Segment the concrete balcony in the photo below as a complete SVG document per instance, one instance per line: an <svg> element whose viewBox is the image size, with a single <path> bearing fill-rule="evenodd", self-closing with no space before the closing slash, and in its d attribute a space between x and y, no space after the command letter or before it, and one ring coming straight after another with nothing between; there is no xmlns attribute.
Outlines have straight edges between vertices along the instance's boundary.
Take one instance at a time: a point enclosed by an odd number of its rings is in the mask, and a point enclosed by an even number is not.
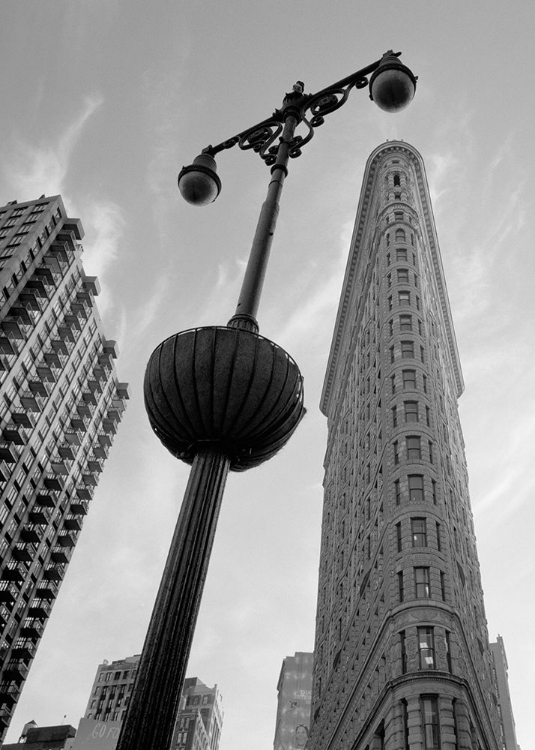
<svg viewBox="0 0 535 750"><path fill-rule="evenodd" d="M41 637L44 631L44 625L37 619L27 618L24 623L21 629L20 633L22 638L38 639Z"/></svg>
<svg viewBox="0 0 535 750"><path fill-rule="evenodd" d="M35 419L29 412L25 410L26 411L13 411L11 415L11 420L19 427L29 429L33 428L35 423Z"/></svg>
<svg viewBox="0 0 535 750"><path fill-rule="evenodd" d="M14 355L16 352L16 350L7 336L3 335L0 335L0 353L6 355Z"/></svg>
<svg viewBox="0 0 535 750"><path fill-rule="evenodd" d="M65 533L58 536L58 543L61 548L74 548L75 544L76 544L76 540L72 534Z"/></svg>
<svg viewBox="0 0 535 750"><path fill-rule="evenodd" d="M64 487L64 483L62 479L58 476L49 474L45 477L44 481L44 485L47 490L57 491L61 491Z"/></svg>
<svg viewBox="0 0 535 750"><path fill-rule="evenodd" d="M2 439L7 443L12 443L16 445L24 445L26 441L24 435L22 428L16 425L7 425L2 431Z"/></svg>
<svg viewBox="0 0 535 750"><path fill-rule="evenodd" d="M56 353L61 354L68 355L69 351L66 341L61 338L56 339L52 339L50 343L52 348Z"/></svg>
<svg viewBox="0 0 535 750"><path fill-rule="evenodd" d="M51 519L52 515L47 509L43 508L33 509L29 514L29 520L31 524L39 526L47 526Z"/></svg>
<svg viewBox="0 0 535 750"><path fill-rule="evenodd" d="M90 292L94 296L98 296L101 290L100 285L96 276L86 276L82 282L83 289Z"/></svg>
<svg viewBox="0 0 535 750"><path fill-rule="evenodd" d="M41 381L55 383L55 377L53 372L48 362L47 363L45 359L45 362L37 366L37 373Z"/></svg>
<svg viewBox="0 0 535 750"><path fill-rule="evenodd" d="M51 494L41 492L37 494L36 498L35 503L38 507L47 508L55 508L56 504L55 498Z"/></svg>
<svg viewBox="0 0 535 750"><path fill-rule="evenodd" d="M50 286L55 286L55 282L53 274L49 267L45 266L41 266L35 270L35 276L41 280L46 284Z"/></svg>
<svg viewBox="0 0 535 750"><path fill-rule="evenodd" d="M41 540L41 536L31 523L21 528L19 538L23 543L28 544L38 544Z"/></svg>
<svg viewBox="0 0 535 750"><path fill-rule="evenodd" d="M59 456L63 459L70 460L74 460L75 454L75 450L74 452L71 443L65 443L58 446L58 452Z"/></svg>
<svg viewBox="0 0 535 750"><path fill-rule="evenodd" d="M36 398L35 395L28 391L21 394L21 403L25 410L31 412L40 413L41 409L39 402Z"/></svg>
<svg viewBox="0 0 535 750"><path fill-rule="evenodd" d="M32 641L28 640L23 640L25 641L18 642L12 650L11 654L14 659L29 660L34 659L37 647Z"/></svg>
<svg viewBox="0 0 535 750"><path fill-rule="evenodd" d="M41 307L35 295L32 290L24 290L19 294L18 301L20 302L28 309L36 311L40 311Z"/></svg>
<svg viewBox="0 0 535 750"><path fill-rule="evenodd" d="M10 320L4 319L0 324L0 330L11 340L24 340L25 338L24 334L18 322L14 320Z"/></svg>
<svg viewBox="0 0 535 750"><path fill-rule="evenodd" d="M38 380L36 381L29 381L28 385L29 389L34 395L38 395L42 397L48 397L48 393L46 387L43 382Z"/></svg>
<svg viewBox="0 0 535 750"><path fill-rule="evenodd" d="M34 558L34 552L33 548L29 547L29 544L24 543L16 546L12 551L12 555L13 559L19 562L32 562Z"/></svg>
<svg viewBox="0 0 535 750"><path fill-rule="evenodd" d="M75 516L83 516L87 514L87 503L80 501L72 501L69 509L71 514Z"/></svg>
<svg viewBox="0 0 535 750"><path fill-rule="evenodd" d="M5 567L1 574L0 579L4 581L8 581L22 583L25 577L17 565L14 567Z"/></svg>
<svg viewBox="0 0 535 750"><path fill-rule="evenodd" d="M44 353L44 357L45 363L51 367L61 368L61 361L58 353L54 351L49 351Z"/></svg>
<svg viewBox="0 0 535 750"><path fill-rule="evenodd" d="M43 579L49 581L60 582L63 578L63 570L57 566L53 565L46 568L43 574Z"/></svg>
<svg viewBox="0 0 535 750"><path fill-rule="evenodd" d="M0 459L10 464L12 463L16 463L17 459L17 455L13 448L6 444L0 444Z"/></svg>
<svg viewBox="0 0 535 750"><path fill-rule="evenodd" d="M31 316L25 306L20 304L16 304L11 307L9 311L9 315L14 317L20 320L23 325L32 325L33 321Z"/></svg>
<svg viewBox="0 0 535 750"><path fill-rule="evenodd" d="M20 591L18 587L13 583L2 584L2 586L0 589L0 603L8 606L9 607L13 606L19 595Z"/></svg>
<svg viewBox="0 0 535 750"><path fill-rule="evenodd" d="M12 681L18 683L22 683L26 679L29 669L24 663L12 659L4 668L2 676L5 681Z"/></svg>
<svg viewBox="0 0 535 750"><path fill-rule="evenodd" d="M42 279L34 276L28 280L25 286L25 289L28 289L40 296L45 298L48 296L46 287Z"/></svg>
<svg viewBox="0 0 535 750"><path fill-rule="evenodd" d="M64 519L63 528L69 531L80 531L82 527L81 522L77 518L73 517L69 517Z"/></svg>
<svg viewBox="0 0 535 750"><path fill-rule="evenodd" d="M64 319L65 323L68 325L70 329L74 329L80 331L81 329L80 321L77 315L73 314L65 314Z"/></svg>
<svg viewBox="0 0 535 750"><path fill-rule="evenodd" d="M92 474L82 474L82 480L87 487L96 487L98 483L98 479Z"/></svg>
<svg viewBox="0 0 535 750"><path fill-rule="evenodd" d="M52 562L62 564L67 564L69 561L71 552L70 548L55 546L52 551L50 558Z"/></svg>

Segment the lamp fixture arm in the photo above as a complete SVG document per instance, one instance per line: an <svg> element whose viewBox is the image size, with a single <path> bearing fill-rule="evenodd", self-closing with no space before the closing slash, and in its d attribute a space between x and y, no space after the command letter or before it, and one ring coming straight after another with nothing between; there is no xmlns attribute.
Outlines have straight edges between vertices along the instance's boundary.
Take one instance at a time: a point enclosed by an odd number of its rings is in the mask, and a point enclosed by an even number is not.
<svg viewBox="0 0 535 750"><path fill-rule="evenodd" d="M272 115L215 146L209 145L201 152L213 157L222 151L238 145L241 150L253 149L270 166L274 165L278 158L278 146L273 144L282 132L290 108L297 118L296 126L303 122L307 125L308 132L304 136L294 135L289 151L290 159L300 155L302 147L313 138L314 129L324 123L324 117L342 106L347 101L351 88L365 88L368 84L368 76L378 68L386 56L399 57L401 52L396 53L389 51L380 59L313 94L304 94L302 82L295 84L293 91L285 96L282 107L274 111Z"/></svg>

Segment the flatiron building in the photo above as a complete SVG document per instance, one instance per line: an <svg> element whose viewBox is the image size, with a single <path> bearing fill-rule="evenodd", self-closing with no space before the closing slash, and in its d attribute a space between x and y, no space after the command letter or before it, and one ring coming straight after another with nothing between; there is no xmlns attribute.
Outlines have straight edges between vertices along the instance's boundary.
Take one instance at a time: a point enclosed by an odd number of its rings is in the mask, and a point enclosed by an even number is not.
<svg viewBox="0 0 535 750"><path fill-rule="evenodd" d="M490 652L468 486L468 479L457 401L464 387L425 170L421 155L406 142L388 142L375 149L367 163L327 368L321 407L328 420L328 442L325 460L324 502L317 613L310 750L498 750L502 743L492 656Z"/></svg>
<svg viewBox="0 0 535 750"><path fill-rule="evenodd" d="M0 208L0 740L6 731L60 587L128 397L126 384L118 382L113 361L118 351L115 342L105 338L95 302L99 289L97 278L85 275L81 262L83 229L79 219L68 218L60 196L45 197L24 203L12 202Z"/></svg>

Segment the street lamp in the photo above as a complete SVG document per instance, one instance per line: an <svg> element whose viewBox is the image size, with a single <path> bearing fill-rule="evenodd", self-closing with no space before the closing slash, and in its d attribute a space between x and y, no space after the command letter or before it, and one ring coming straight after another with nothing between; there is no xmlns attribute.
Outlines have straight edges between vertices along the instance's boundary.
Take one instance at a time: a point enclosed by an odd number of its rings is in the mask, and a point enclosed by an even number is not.
<svg viewBox="0 0 535 750"><path fill-rule="evenodd" d="M178 185L183 198L195 205L208 205L218 197L222 185L216 170L215 155L237 144L242 150L254 150L271 169L271 180L259 218L235 314L225 326L204 327L181 332L163 341L151 355L144 380L145 402L152 429L171 454L193 465L144 645L137 676L116 750L166 750L171 744L180 697L226 478L229 470L242 471L262 464L286 444L304 415L302 377L294 360L280 347L260 335L256 316L277 217L280 197L290 158L298 157L326 116L346 103L350 90L368 87L370 98L383 110L396 113L413 99L417 77L398 60L401 53L388 52L379 60L315 94L305 94L303 82L297 82L273 115L216 146L208 146L191 164L180 171ZM300 125L304 134L295 134Z"/></svg>

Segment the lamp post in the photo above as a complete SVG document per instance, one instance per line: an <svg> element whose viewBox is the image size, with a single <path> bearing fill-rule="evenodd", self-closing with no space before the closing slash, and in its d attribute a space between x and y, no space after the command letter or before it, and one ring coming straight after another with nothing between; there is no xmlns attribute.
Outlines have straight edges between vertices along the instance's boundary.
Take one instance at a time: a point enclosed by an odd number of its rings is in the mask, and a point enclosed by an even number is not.
<svg viewBox="0 0 535 750"><path fill-rule="evenodd" d="M181 170L178 180L179 191L190 204L207 205L216 199L221 189L214 156L236 144L243 150L254 150L271 169L271 180L259 218L235 314L225 326L202 327L175 334L161 343L149 358L144 385L146 408L153 431L172 455L193 465L144 645L137 676L116 750L166 750L171 744L180 697L227 474L252 468L272 457L289 440L304 414L302 377L295 362L283 349L260 335L256 317L289 159L298 156L327 116L345 103L352 89L369 87L370 97L380 108L394 113L407 105L415 94L416 78L399 60L400 53L388 52L379 60L315 94L305 94L303 83L297 82L273 115L216 146L209 146L188 166Z"/></svg>

